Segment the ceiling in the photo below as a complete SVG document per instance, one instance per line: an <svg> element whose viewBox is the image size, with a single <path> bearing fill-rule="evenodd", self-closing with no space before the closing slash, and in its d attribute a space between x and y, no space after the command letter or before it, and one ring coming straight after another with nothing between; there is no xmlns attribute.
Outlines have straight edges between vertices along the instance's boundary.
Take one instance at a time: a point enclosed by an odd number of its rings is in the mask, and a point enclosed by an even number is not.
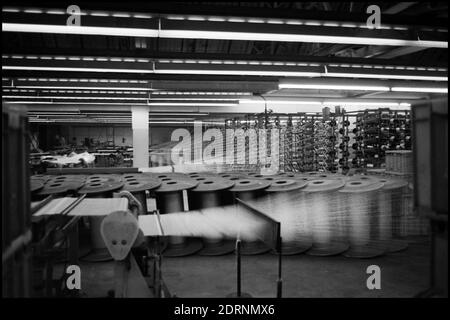
<svg viewBox="0 0 450 320"><path fill-rule="evenodd" d="M2 90L4 101L26 104L35 112L60 112L72 110L83 113L98 110L112 112L111 121L115 121L114 112L129 112L131 105L147 105L157 119L162 112L180 118L180 114L198 113L195 118L214 118L232 113L255 112L266 106L278 112L320 111L323 105L361 103L360 107L395 103L401 107L416 100L447 93L447 36L448 6L446 2L153 2L133 2L113 3L77 2L81 10L81 26L67 26L67 10L56 2L39 5L16 1L2 7ZM366 24L368 6L377 4L381 11L381 26L377 29L369 29Z"/></svg>

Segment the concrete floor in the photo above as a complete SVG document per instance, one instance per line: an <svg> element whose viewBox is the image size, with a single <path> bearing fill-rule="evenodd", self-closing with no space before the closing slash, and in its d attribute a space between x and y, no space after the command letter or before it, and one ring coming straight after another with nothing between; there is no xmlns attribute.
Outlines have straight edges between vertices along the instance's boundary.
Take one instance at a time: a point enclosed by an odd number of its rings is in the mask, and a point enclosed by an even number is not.
<svg viewBox="0 0 450 320"><path fill-rule="evenodd" d="M314 257L306 255L288 256L283 257L283 297L411 297L421 291L427 289L429 273L429 243L423 238L412 239L409 248L405 251L372 259L350 259L342 256L332 257ZM215 257L194 256L163 259L163 276L171 293L179 297L224 297L236 290L236 274L235 255L230 255ZM254 297L276 297L277 257L269 254L255 256L242 256L242 290L249 293ZM81 264L82 276L82 297L105 297L108 290L113 288L113 263L85 263ZM378 265L381 269L381 290L367 290L366 283L368 276L365 269L370 265Z"/></svg>

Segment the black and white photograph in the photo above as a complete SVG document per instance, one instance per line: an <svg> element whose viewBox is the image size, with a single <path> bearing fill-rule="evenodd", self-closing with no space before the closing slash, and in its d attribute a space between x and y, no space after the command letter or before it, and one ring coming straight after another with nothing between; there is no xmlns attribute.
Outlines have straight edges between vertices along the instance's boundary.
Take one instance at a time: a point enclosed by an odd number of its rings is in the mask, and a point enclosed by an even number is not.
<svg viewBox="0 0 450 320"><path fill-rule="evenodd" d="M276 302L305 298L448 298L448 2L228 2L132 1L34 1L7 1L2 6L2 298L77 299L118 298L171 299L170 319L224 318L228 316L281 317ZM204 305L196 301L214 301L219 297L221 303Z"/></svg>

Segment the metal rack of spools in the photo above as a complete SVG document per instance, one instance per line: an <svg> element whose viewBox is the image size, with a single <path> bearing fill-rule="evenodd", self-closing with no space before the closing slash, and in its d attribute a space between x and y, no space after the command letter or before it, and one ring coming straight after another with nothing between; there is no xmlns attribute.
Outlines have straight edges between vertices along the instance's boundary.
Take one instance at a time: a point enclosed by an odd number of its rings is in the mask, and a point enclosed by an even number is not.
<svg viewBox="0 0 450 320"><path fill-rule="evenodd" d="M278 157L279 168L283 171L290 172L320 171L325 172L327 171L334 172L338 171L338 162L337 145L339 133L338 126L339 119L337 113L305 113L287 114L275 113L270 112L252 115L247 115L242 118L235 118L233 121L229 120L226 122L228 128L241 129L252 128L257 129L279 129L279 147L276 154L270 156ZM271 141L269 134L266 139L267 149L269 149Z"/></svg>
<svg viewBox="0 0 450 320"><path fill-rule="evenodd" d="M269 112L265 113L248 115L226 121L228 128L240 129L253 128L280 128L280 145L278 157L281 170L288 172L302 172L313 171L346 173L352 168L361 170L385 167L385 152L391 150L402 151L411 149L410 110L393 110L385 108L348 112L338 106L332 113L327 107L320 113L307 113L285 114Z"/></svg>
<svg viewBox="0 0 450 320"><path fill-rule="evenodd" d="M380 168L384 166L385 160L385 153L389 150L411 150L411 144L410 111L392 110L386 108L375 110L367 110L355 114L356 118L354 132L356 140L354 147L356 151L356 156L355 164L365 168Z"/></svg>

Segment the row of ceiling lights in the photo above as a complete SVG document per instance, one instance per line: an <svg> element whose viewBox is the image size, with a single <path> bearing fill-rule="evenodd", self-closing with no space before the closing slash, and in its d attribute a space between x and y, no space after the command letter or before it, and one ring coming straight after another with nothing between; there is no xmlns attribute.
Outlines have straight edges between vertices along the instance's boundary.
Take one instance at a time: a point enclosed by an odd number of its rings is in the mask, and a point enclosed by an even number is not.
<svg viewBox="0 0 450 320"><path fill-rule="evenodd" d="M446 84L440 83L434 83L435 87L426 87L422 88L418 86L409 87L405 85L400 85L388 87L387 86L365 85L344 85L336 83L334 84L314 84L304 83L300 84L283 82L279 84L279 89L304 89L327 90L367 90L384 91L413 92L424 92L447 93ZM70 82L117 83L142 83L149 84L149 81L122 80L110 79L73 79L41 78L18 78L17 81L38 82L36 81L47 82ZM95 89L104 89L100 91L96 90L42 90L42 92L63 93L100 93L147 94L142 90L146 88L122 88L116 87L108 88L100 87ZM232 95L237 96L252 95L252 92L223 92L217 91L213 92L201 91L159 91L155 88L151 95L180 95L187 96L202 95L221 96ZM2 81L10 81L12 89L8 89L8 84L3 85L5 92L35 92L37 88L46 89L62 89L65 87L53 86L48 87L44 86L25 86L21 85L15 86L14 83L15 79L9 78L2 78ZM74 87L72 86L67 89L93 89L92 87ZM140 90L138 91L126 90L128 89Z"/></svg>
<svg viewBox="0 0 450 320"><path fill-rule="evenodd" d="M79 115L80 117L74 115L63 117L58 118L38 115L31 115L29 118L29 122L34 123L116 123L131 124L132 121L131 116L127 117L110 117L106 116L96 117L86 117L83 115ZM184 117L182 118L170 117L172 118L154 117L154 116L147 122L150 124L193 124L197 121L202 121L202 123L209 125L225 125L225 121L217 121L217 119L204 119L198 120L194 117L188 118ZM190 114L194 116L199 116L196 114Z"/></svg>
<svg viewBox="0 0 450 320"><path fill-rule="evenodd" d="M194 74L199 75L235 75L240 76L244 75L249 76L266 76L289 77L327 77L334 78L338 77L353 78L386 79L400 79L407 80L430 81L448 81L448 77L439 75L421 75L393 74L387 73L383 74L373 73L353 73L329 72L326 67L323 72L295 71L279 70L281 71L263 70L247 70L241 69L229 70L187 69L138 69L106 68L63 67L29 66L8 66L2 65L2 70L21 70L52 71L75 72L92 72L133 73L160 74L174 74L178 75L183 74L190 75Z"/></svg>
<svg viewBox="0 0 450 320"><path fill-rule="evenodd" d="M338 105L345 106L375 107L377 108L386 107L410 107L411 103L388 101L383 100L377 101L373 101L344 100L315 99L303 100L298 99L294 100L284 100L268 99L265 101L261 101L249 99L242 99L235 103L221 102L150 102L130 103L130 105L134 105L157 106L161 107L165 106L170 107L176 106L183 107L238 107L246 104L254 107L257 112L261 107L268 106L269 108L280 105L305 106L319 106L321 107ZM124 105L124 102L117 103L111 102L87 102L85 103L75 98L68 97L67 100L74 100L77 102L72 102L52 101L55 100L59 100L61 97L56 97L52 98L46 98L51 101L8 101L9 103L32 104L78 104L80 105L85 104L94 105L98 104L113 105ZM91 100L113 100L111 99L88 99ZM64 98L60 100L65 100Z"/></svg>
<svg viewBox="0 0 450 320"><path fill-rule="evenodd" d="M391 86L393 87L385 86L357 85L328 84L305 84L285 83L283 84L279 84L279 89L286 89L319 90L335 90L358 91L375 91L390 92L388 91L397 92L430 93L447 93L449 88L442 86L431 87L405 86Z"/></svg>
<svg viewBox="0 0 450 320"><path fill-rule="evenodd" d="M46 111L48 110L42 111L38 111L28 110L27 113L30 116L36 117L45 116L51 117L64 116L73 116L96 117L120 117L131 118L131 112L102 112L80 111L77 112L73 111ZM149 112L149 117L158 116L192 116L194 115L199 116L204 116L211 115L208 113L198 113L162 112Z"/></svg>
<svg viewBox="0 0 450 320"><path fill-rule="evenodd" d="M5 54L1 56L4 59L18 59L41 60L58 60L81 61L118 62L131 62L148 63L153 62L179 64L204 64L227 65L250 65L273 66L292 66L315 67L326 66L330 67L353 68L378 69L395 70L426 71L434 72L438 71L443 72L447 72L448 68L438 67L428 67L389 65L354 64L352 63L321 63L293 62L271 61L255 61L233 60L217 60L195 59L150 59L128 58L104 57L58 56L40 56L18 55L9 55Z"/></svg>
<svg viewBox="0 0 450 320"><path fill-rule="evenodd" d="M2 70L25 70L48 71L83 72L95 72L102 73L106 72L119 73L135 73L158 74L174 74L178 75L183 74L190 75L194 74L199 75L211 75L264 76L289 77L332 78L337 78L341 77L348 78L383 79L417 80L420 81L448 81L448 77L443 75L430 75L408 74L392 74L388 72L382 74L378 73L349 73L339 72L333 70L329 71L325 65L322 72L315 71L289 70L267 70L255 69L253 70L243 69L176 69L178 68L160 69L151 68L145 69L102 68L70 67L34 66L2 65Z"/></svg>
<svg viewBox="0 0 450 320"><path fill-rule="evenodd" d="M3 66L2 69L13 69L18 70L23 69L71 71L125 72L166 73L209 74L234 74L269 75L286 76L284 75L313 77L317 76L377 78L409 79L412 80L434 80L447 81L447 77L416 76L410 75L394 75L339 73L328 73L325 67L325 73L309 72L264 71L240 70L177 70L173 69L163 70L152 70L122 69L68 68L36 67L24 66ZM84 59L100 61L146 62L150 62L150 59L116 58L102 58L80 57L54 57L44 56L42 57L28 56L29 59L40 59L48 60L53 58L61 60L67 59L75 61ZM374 66L343 64L327 64L331 67L354 67L380 69L414 70L427 71L448 71L444 68L407 67L401 66ZM161 60L160 63L175 63L224 64L234 64L229 61L203 60ZM320 64L307 64L272 62L236 61L235 64L267 65L306 66L320 66ZM395 88L383 87L362 88L361 86L354 90L361 90L396 91L406 91L410 88L404 87ZM5 56L3 58L21 59L25 56ZM334 87L316 87L318 89L330 89ZM336 90L343 90L341 86L335 86ZM411 88L413 92L417 92L419 88ZM434 88L422 88L430 92ZM128 28L127 33L136 29ZM407 41L398 45L407 45ZM49 26L49 31L54 27L59 26ZM386 41L386 45L393 44L388 41ZM393 39L375 39L376 40L391 40ZM442 45L447 48L448 44ZM442 88L437 88L437 90L442 90ZM115 29L113 28L103 28L106 29ZM244 23L249 21L240 21ZM349 91L353 88L347 88ZM314 41L306 36L309 40ZM422 68L426 70L416 69Z"/></svg>
<svg viewBox="0 0 450 320"><path fill-rule="evenodd" d="M249 23L260 24L275 24L298 25L312 26L335 27L368 29L367 23L340 22L338 21L322 21L306 19L277 19L273 18L239 17L208 15L153 14L124 12L114 12L86 10L81 10L78 15L83 16L105 17L124 18L146 19L159 18L164 18L170 20L204 21L215 22ZM3 7L1 12L10 13L45 14L56 15L65 15L69 14L64 10L56 9L23 8L11 7ZM379 28L381 29L403 31L409 30L407 26L397 25L390 25L382 23ZM447 29L441 28L421 27L417 30L429 32L447 32Z"/></svg>
<svg viewBox="0 0 450 320"><path fill-rule="evenodd" d="M117 79L97 79L89 78L91 79L73 78L20 78L20 77L16 79L19 81L24 81L35 82L39 81L46 82L82 82L105 83L123 83L144 84L149 84L150 82L146 80L139 80ZM2 81L14 81L14 79L12 78L2 78Z"/></svg>
<svg viewBox="0 0 450 320"><path fill-rule="evenodd" d="M3 88L2 90L5 92L11 92L16 93L14 92L27 93L59 93L74 94L72 93L79 94L114 94L123 94L128 95L132 94L141 95L148 95L148 93L140 91L124 91L102 90L48 90L26 89L13 89Z"/></svg>
<svg viewBox="0 0 450 320"><path fill-rule="evenodd" d="M103 119L95 119L83 121L77 120L66 119L62 120L38 119L30 119L30 122L35 123L92 123L100 123L123 124L131 124L131 120L109 119L111 120ZM191 125L195 123L195 120L181 120L177 121L149 121L149 124L156 124L169 125L173 124L182 125L187 125L187 124ZM223 122L208 121L208 125L214 125L223 126L226 124Z"/></svg>
<svg viewBox="0 0 450 320"><path fill-rule="evenodd" d="M242 96L250 96L252 93L242 93L236 92L232 94L228 92L199 92L195 94L192 92L187 93L181 92L154 92L151 94L139 91L123 91L101 90L42 90L20 89L13 89L3 88L3 92L12 93L35 93L40 95L28 97L41 98L48 97L40 93L82 94L102 94L109 95L113 94L136 95L146 95L141 97L136 97L136 99L149 99L153 96L157 96L152 99L165 99L160 96L169 95L187 96L182 98L173 97L166 99L179 99L194 100L198 99L209 100L214 99L214 97L225 96L217 99L221 100L228 99L226 96L236 96L230 100L235 100ZM448 93L448 88L445 86L424 87L414 86L391 86L359 85L325 84L305 84L283 83L279 85L279 89L319 90L363 91L390 92L435 93ZM203 98L196 98L192 96L201 96L207 96ZM120 99L131 99L131 97L123 97ZM113 97L103 97L106 99Z"/></svg>
<svg viewBox="0 0 450 320"><path fill-rule="evenodd" d="M103 90L49 90L27 89L15 89L3 88L2 90L5 92L10 92L17 93L15 92L26 93L63 93L90 94L136 94L147 95L149 94L141 91L125 91ZM246 96L253 94L249 92L219 92L221 91L213 92L203 92L199 91L197 92L167 91L155 91L150 94L153 96L179 95L188 96L196 96L200 95L205 96Z"/></svg>

